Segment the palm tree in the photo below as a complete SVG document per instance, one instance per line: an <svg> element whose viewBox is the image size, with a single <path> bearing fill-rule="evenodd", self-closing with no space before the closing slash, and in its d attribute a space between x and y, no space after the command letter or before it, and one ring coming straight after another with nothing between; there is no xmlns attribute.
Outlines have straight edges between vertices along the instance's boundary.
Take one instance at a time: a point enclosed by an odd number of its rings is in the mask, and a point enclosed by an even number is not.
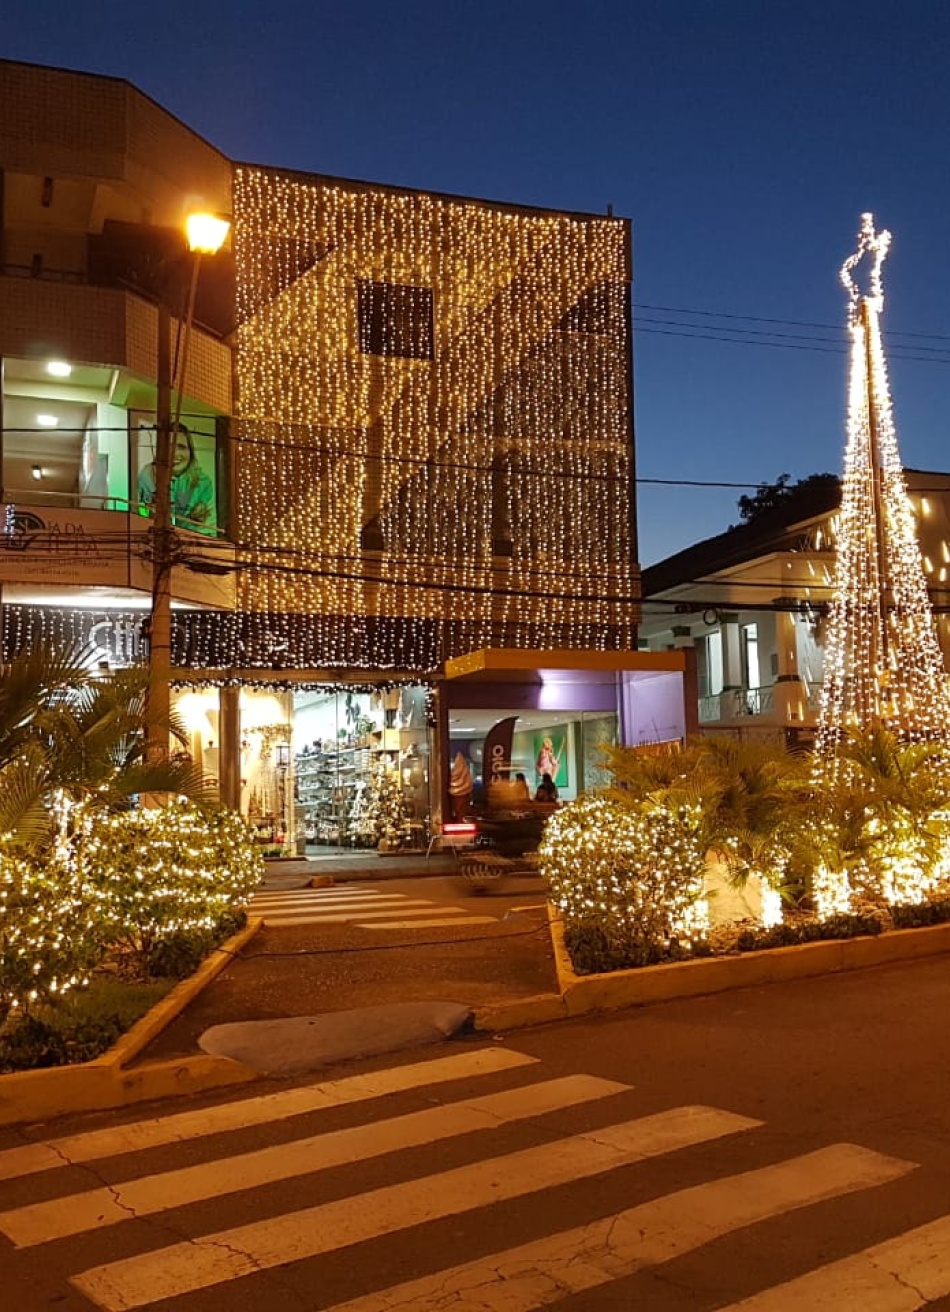
<svg viewBox="0 0 950 1312"><path fill-rule="evenodd" d="M733 882L741 883L755 872L775 879L787 864L806 777L802 761L782 746L724 737L709 737L701 742L693 785L701 797L708 849L717 852L728 869Z"/></svg>
<svg viewBox="0 0 950 1312"><path fill-rule="evenodd" d="M828 869L846 872L853 887L892 899L899 894L894 875L895 863L905 862L904 881L916 882L915 866L926 880L946 853L950 804L950 775L944 745L930 741L908 742L881 725L851 732L837 751L842 765L835 787L814 799L818 849L815 855Z"/></svg>
<svg viewBox="0 0 950 1312"><path fill-rule="evenodd" d="M147 674L141 667L103 673L90 670L80 651L53 649L27 651L0 668L0 833L11 834L19 846L42 849L51 842L56 826L52 805L57 796L107 809L127 807L135 795L148 792L184 794L203 805L214 800L200 771L182 754L157 762L146 760L145 741ZM181 726L172 720L167 727L180 743L187 741Z"/></svg>
<svg viewBox="0 0 950 1312"><path fill-rule="evenodd" d="M682 750L644 753L633 748L615 748L610 751L609 766L616 782L614 795L639 797L671 810L687 809L695 816L700 840L725 866L731 881L740 885L754 872L774 877L786 861L806 775L801 761L779 745L757 743L726 736L691 739Z"/></svg>

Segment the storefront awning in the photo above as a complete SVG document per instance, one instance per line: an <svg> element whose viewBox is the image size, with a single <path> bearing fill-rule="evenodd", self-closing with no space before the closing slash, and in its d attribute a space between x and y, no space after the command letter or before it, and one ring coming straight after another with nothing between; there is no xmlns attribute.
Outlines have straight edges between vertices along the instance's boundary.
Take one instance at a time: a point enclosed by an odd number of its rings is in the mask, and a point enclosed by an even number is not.
<svg viewBox="0 0 950 1312"><path fill-rule="evenodd" d="M535 650L498 648L479 650L445 662L444 672L446 680L489 682L544 682L546 676L572 671L585 674L589 681L595 681L599 675L608 678L620 672L639 672L646 675L658 673L681 672L685 670L685 653L679 650L665 652L591 651L568 649Z"/></svg>

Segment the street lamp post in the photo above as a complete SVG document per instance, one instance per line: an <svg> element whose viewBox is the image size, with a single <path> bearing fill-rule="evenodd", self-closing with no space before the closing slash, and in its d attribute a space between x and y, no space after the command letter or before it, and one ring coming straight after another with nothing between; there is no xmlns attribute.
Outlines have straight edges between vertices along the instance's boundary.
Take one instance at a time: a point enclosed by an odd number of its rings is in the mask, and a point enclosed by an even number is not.
<svg viewBox="0 0 950 1312"><path fill-rule="evenodd" d="M154 763L167 759L169 739L171 660L171 579L175 556L176 542L171 499L175 444L180 425L182 398L198 280L202 254L214 254L224 245L231 223L220 216L197 212L186 219L187 242L194 257L180 352L177 361L177 380L172 377L170 346L170 313L164 298L158 303L158 325L155 472L152 531L152 589L148 652L149 674L147 709L147 758ZM172 418L172 391L176 398Z"/></svg>

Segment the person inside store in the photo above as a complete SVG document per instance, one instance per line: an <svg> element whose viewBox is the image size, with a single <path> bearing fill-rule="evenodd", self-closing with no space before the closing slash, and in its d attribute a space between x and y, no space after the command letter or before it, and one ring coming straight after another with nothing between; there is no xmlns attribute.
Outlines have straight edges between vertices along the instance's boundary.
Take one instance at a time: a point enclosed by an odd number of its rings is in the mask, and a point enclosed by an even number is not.
<svg viewBox="0 0 950 1312"><path fill-rule="evenodd" d="M516 802L526 802L530 801L530 792L524 772L517 772L513 784L513 800Z"/></svg>
<svg viewBox="0 0 950 1312"><path fill-rule="evenodd" d="M558 790L550 773L545 772L542 776L542 779L536 791L534 799L535 802L551 803L558 800Z"/></svg>
<svg viewBox="0 0 950 1312"><path fill-rule="evenodd" d="M174 447L171 483L171 513L174 521L184 524L204 525L214 521L214 492L211 479L198 462L191 432L185 424L179 424ZM157 477L156 464L153 460L141 468L138 479L138 500L142 506L154 505Z"/></svg>

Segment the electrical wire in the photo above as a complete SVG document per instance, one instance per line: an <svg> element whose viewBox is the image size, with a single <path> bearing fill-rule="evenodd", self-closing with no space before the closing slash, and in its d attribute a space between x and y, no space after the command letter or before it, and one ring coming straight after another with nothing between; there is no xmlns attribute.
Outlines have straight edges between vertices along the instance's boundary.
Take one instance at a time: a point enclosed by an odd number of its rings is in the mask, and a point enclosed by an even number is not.
<svg viewBox="0 0 950 1312"><path fill-rule="evenodd" d="M775 318L693 308L663 306L641 302L634 302L634 309L646 309L657 312L683 314L748 322L775 324L785 327L802 327L835 332L845 332L843 325ZM950 342L950 335L938 333L923 333L901 330L890 329L883 331L882 335L887 338L898 336Z"/></svg>

